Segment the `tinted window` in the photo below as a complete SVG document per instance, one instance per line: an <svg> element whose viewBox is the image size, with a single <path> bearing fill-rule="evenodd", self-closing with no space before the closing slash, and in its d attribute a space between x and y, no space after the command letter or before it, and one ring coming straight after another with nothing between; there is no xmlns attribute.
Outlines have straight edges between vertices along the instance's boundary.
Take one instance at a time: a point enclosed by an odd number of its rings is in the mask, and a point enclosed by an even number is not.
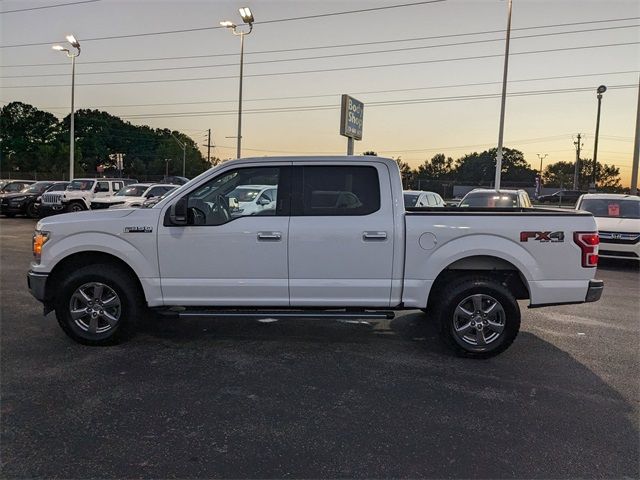
<svg viewBox="0 0 640 480"><path fill-rule="evenodd" d="M512 194L493 192L476 192L478 193L471 192L461 202L460 207L516 207L518 203L518 198L516 194Z"/></svg>
<svg viewBox="0 0 640 480"><path fill-rule="evenodd" d="M121 182L113 182L113 191L116 192L120 191L122 189L123 185Z"/></svg>
<svg viewBox="0 0 640 480"><path fill-rule="evenodd" d="M52 191L65 191L68 185L67 183L55 183L57 184L53 184L47 191L51 192Z"/></svg>
<svg viewBox="0 0 640 480"><path fill-rule="evenodd" d="M236 218L248 216L286 214L284 202L277 202L277 187L281 179L281 167L257 167L255 168L242 168L228 171L213 179L189 194L188 199L188 220L190 225L220 225L228 222ZM255 201L255 195L250 198L243 195L245 190L256 191L256 184L261 186L260 190L267 186L273 186L275 201L268 204L261 204Z"/></svg>
<svg viewBox="0 0 640 480"><path fill-rule="evenodd" d="M595 199L584 199L580 204L579 209L588 211L596 217L631 218L636 219L640 218L640 201L628 199Z"/></svg>
<svg viewBox="0 0 640 480"><path fill-rule="evenodd" d="M404 199L405 207L415 207L419 197L419 194L408 194L406 193L403 195Z"/></svg>
<svg viewBox="0 0 640 480"><path fill-rule="evenodd" d="M147 198L149 198L163 195L167 190L168 192L168 187L152 187L147 194Z"/></svg>
<svg viewBox="0 0 640 480"><path fill-rule="evenodd" d="M99 183L98 181L95 191L98 192L109 192L109 182L104 182L100 181Z"/></svg>
<svg viewBox="0 0 640 480"><path fill-rule="evenodd" d="M95 182L92 180L73 180L70 185L69 184L68 190L79 190L83 191L90 190L92 189Z"/></svg>
<svg viewBox="0 0 640 480"><path fill-rule="evenodd" d="M380 189L377 171L374 167L368 166L309 166L302 168L302 191L301 214L309 216L368 215L380 209Z"/></svg>

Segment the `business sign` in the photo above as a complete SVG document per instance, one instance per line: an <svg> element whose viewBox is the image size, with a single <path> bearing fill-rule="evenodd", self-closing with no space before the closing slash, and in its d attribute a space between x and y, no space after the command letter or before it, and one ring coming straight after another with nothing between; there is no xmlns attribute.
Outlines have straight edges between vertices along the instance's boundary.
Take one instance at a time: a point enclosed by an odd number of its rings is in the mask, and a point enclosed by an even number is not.
<svg viewBox="0 0 640 480"><path fill-rule="evenodd" d="M364 104L361 102L343 93L341 104L341 112L340 135L341 135L358 140L362 139Z"/></svg>

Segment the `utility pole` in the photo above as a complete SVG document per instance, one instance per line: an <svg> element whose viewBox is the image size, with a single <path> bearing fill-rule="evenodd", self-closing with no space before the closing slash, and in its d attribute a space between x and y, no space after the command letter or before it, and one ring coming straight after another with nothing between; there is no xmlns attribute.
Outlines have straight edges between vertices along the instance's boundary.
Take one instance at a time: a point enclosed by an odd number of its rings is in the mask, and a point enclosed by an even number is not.
<svg viewBox="0 0 640 480"><path fill-rule="evenodd" d="M502 89L499 131L498 139L498 143L496 155L496 166L494 188L499 191L501 184L501 173L503 154L503 140L506 100L507 78L511 28L512 6L512 0L508 0L508 16L506 37Z"/></svg>
<svg viewBox="0 0 640 480"><path fill-rule="evenodd" d="M581 141L581 135L579 132L577 135L577 140L573 142L576 147L576 158L574 170L574 174L573 189L575 190L579 190L580 170L580 151L582 146Z"/></svg>
<svg viewBox="0 0 640 480"><path fill-rule="evenodd" d="M630 191L631 195L637 195L638 173L640 150L640 82L639 80L637 113L636 120L636 124L634 146Z"/></svg>
<svg viewBox="0 0 640 480"><path fill-rule="evenodd" d="M208 132L207 151L207 162L210 163L210 157L211 139L211 130L209 127Z"/></svg>

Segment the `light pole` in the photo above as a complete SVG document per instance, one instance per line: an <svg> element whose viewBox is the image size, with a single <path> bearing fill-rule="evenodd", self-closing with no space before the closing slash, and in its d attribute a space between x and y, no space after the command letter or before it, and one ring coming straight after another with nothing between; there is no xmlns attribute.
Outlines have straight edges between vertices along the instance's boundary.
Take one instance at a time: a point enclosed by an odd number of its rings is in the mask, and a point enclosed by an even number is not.
<svg viewBox="0 0 640 480"><path fill-rule="evenodd" d="M182 177L186 177L185 173L186 169L186 142L184 143L179 140L171 131L170 134L178 144L179 144L183 151L183 160Z"/></svg>
<svg viewBox="0 0 640 480"><path fill-rule="evenodd" d="M67 56L72 59L72 74L71 97L70 129L70 158L69 177L69 181L73 180L74 176L74 158L75 144L74 121L75 112L74 107L75 74L75 58L80 55L81 51L79 41L72 35L67 35L65 40L77 51L74 53L67 48L61 45L56 45L52 46L52 49L58 51L65 52Z"/></svg>
<svg viewBox="0 0 640 480"><path fill-rule="evenodd" d="M500 190L501 174L503 151L503 141L504 125L506 101L507 78L508 72L508 64L511 28L512 6L512 0L508 0L508 17L506 37L502 91L498 145L496 155L496 166L494 186L496 190Z"/></svg>
<svg viewBox="0 0 640 480"><path fill-rule="evenodd" d="M537 155L540 161L540 165L539 174L541 178L542 176L542 170L543 160L549 155L547 154L542 154L538 153Z"/></svg>
<svg viewBox="0 0 640 480"><path fill-rule="evenodd" d="M596 186L597 157L598 145L599 129L600 121L601 105L602 95L607 89L606 85L602 85L597 88L597 98L598 102L596 127L594 144L593 161L592 182L591 187L595 192Z"/></svg>
<svg viewBox="0 0 640 480"><path fill-rule="evenodd" d="M240 61L239 84L238 118L237 137L237 158L241 158L241 147L242 135L241 131L242 125L242 102L243 80L243 65L244 43L244 36L251 33L253 26L254 18L251 11L248 7L242 7L239 10L243 22L249 26L248 30L239 30L237 25L230 21L223 21L219 24L227 28L231 28L234 35L240 36Z"/></svg>

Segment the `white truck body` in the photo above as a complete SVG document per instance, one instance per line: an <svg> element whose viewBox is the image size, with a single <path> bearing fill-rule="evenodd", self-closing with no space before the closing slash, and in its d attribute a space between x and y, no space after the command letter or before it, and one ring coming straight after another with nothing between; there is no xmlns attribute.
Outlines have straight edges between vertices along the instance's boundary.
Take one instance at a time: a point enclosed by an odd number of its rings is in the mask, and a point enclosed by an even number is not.
<svg viewBox="0 0 640 480"><path fill-rule="evenodd" d="M73 213L41 220L35 229L49 235L38 262L33 261L29 275L32 293L47 305L55 295L53 282L46 281L71 257L90 260L96 253L126 267L139 281L148 307L195 307L425 309L434 297L434 284L466 272L500 273L518 298L528 298L531 306L592 301L598 299L603 286L592 283L596 268L581 266L585 255L574 239L574 232L596 232L594 217L583 212L554 209L515 209L509 210L437 208L405 211L401 181L396 161L373 157L304 157L298 158L244 159L225 163L206 172L171 193L153 208L113 210ZM233 218L218 226L172 224L171 209L179 200L212 180L237 169L266 166L292 169L309 166L367 166L375 168L379 181L380 206L374 213L358 216L252 215Z"/></svg>

